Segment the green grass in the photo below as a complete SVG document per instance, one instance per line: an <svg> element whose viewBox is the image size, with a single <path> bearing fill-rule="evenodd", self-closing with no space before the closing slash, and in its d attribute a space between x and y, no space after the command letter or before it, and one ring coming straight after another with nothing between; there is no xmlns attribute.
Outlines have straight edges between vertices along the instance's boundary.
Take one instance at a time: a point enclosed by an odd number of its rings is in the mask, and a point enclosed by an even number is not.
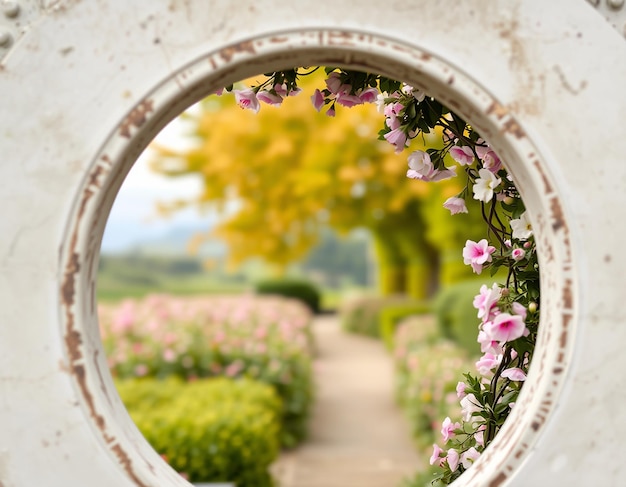
<svg viewBox="0 0 626 487"><path fill-rule="evenodd" d="M164 293L176 295L231 294L238 294L251 291L254 284L241 276L230 276L208 271L194 264L189 258L166 258L119 256L104 256L101 261L97 284L97 300L104 302L116 302L126 298L141 298L152 293ZM324 311L336 310L346 294L349 290L342 290L322 288L321 307Z"/></svg>
<svg viewBox="0 0 626 487"><path fill-rule="evenodd" d="M153 283L139 284L120 281L101 275L98 280L97 295L98 300L110 302L128 298L138 298L155 293L164 293L178 295L223 294L236 294L245 292L249 290L249 285L237 283L226 283L213 280L210 276L204 275L182 277L160 276L155 279Z"/></svg>

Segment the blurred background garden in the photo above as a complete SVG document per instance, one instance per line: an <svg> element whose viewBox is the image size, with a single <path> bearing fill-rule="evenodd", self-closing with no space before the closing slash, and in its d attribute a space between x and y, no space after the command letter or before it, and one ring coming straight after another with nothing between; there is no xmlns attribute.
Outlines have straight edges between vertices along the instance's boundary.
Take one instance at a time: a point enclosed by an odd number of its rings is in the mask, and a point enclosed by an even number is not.
<svg viewBox="0 0 626 487"><path fill-rule="evenodd" d="M113 377L129 413L144 436L171 466L192 482L229 482L240 487L291 486L279 462L311 441L317 406L324 398L324 383L334 377L318 333L322 322L336 326L337 337L352 336L374 343L389 363L390 399L406 422L406 436L416 459L413 472L391 485L425 486L431 475L427 461L444 417L460 418L455 388L481 352L476 341L477 317L471 301L487 278L476 279L460 255L466 238L481 238L480 210L453 216L441 204L462 190L457 180L430 183L406 179L406 156L395 154L391 145L376 138L384 117L371 104L340 110L334 119L313 111L309 93L321 79L303 79L305 93L285 99L281 107L264 106L258 114L239 109L231 95L212 96L193 107L167 127L135 164L113 206L102 245L97 290L102 337ZM296 485L367 485L356 477L333 484L331 477L322 482ZM371 417L370 426L385 420Z"/></svg>

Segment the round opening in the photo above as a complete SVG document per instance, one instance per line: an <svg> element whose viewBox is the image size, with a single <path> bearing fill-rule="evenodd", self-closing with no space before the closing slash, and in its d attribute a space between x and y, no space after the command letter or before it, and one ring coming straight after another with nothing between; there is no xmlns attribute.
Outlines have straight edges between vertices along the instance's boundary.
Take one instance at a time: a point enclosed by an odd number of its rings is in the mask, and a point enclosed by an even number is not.
<svg viewBox="0 0 626 487"><path fill-rule="evenodd" d="M162 463L141 439L129 420L114 390L102 352L95 310L95 284L99 246L107 215L124 177L141 151L164 124L191 104L220 87L256 74L305 65L332 65L373 72L404 81L427 92L468 119L506 161L524 199L537 237L542 276L542 311L539 342L527 382L507 423L474 468L460 478L456 485L497 485L513 474L538 436L554 406L554 400L564 376L571 347L570 331L574 305L574 288L570 265L571 254L563 207L557 193L557 186L544 157L511 113L488 93L457 69L427 53L383 39L357 33L338 33L330 31L308 31L252 40L223 49L183 68L145 96L113 133L94 160L84 186L77 196L75 210L69 224L71 238L62 252L64 333L70 365L86 416L90 417L96 434L137 485L149 485L149 478L169 479L170 485L184 485Z"/></svg>

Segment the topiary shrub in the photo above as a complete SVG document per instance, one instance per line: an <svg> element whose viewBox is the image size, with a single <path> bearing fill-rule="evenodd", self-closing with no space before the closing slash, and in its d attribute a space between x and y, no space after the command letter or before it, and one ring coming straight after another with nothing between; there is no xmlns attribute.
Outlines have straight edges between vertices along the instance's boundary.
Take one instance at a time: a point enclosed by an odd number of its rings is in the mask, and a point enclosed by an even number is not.
<svg viewBox="0 0 626 487"><path fill-rule="evenodd" d="M255 292L258 294L267 294L284 296L302 301L310 308L313 313L319 313L320 309L320 292L314 284L306 281L290 279L277 279L273 280L266 280L255 283Z"/></svg>
<svg viewBox="0 0 626 487"><path fill-rule="evenodd" d="M279 448L281 400L270 386L247 379L235 380L223 378L205 379L189 383L173 378L163 380L147 379L118 380L116 384L120 395L136 425L153 448L176 470L192 482L231 482L240 487L273 487L275 483L267 469L277 456Z"/></svg>
<svg viewBox="0 0 626 487"><path fill-rule="evenodd" d="M494 282L487 279L472 279L446 287L436 297L433 308L439 328L444 336L454 341L464 348L472 355L480 355L480 348L477 341L479 319L477 317L477 311L473 306L474 297L478 294L482 283L490 286Z"/></svg>

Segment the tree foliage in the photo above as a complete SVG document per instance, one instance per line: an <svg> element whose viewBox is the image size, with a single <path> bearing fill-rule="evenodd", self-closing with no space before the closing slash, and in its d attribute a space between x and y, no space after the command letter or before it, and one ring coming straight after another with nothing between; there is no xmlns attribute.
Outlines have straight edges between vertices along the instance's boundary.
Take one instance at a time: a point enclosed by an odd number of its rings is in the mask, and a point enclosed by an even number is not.
<svg viewBox="0 0 626 487"><path fill-rule="evenodd" d="M314 75L298 81L304 93L286 98L279 108L267 106L257 114L239 108L231 96L209 97L184 115L189 124L193 147L182 151L159 146L151 163L153 169L162 174L173 176L195 173L203 178L204 190L198 199L174 202L165 209L171 210L191 203L221 209L236 207L235 211L213 230L209 236L224 240L229 245L229 262L236 266L251 257L259 256L281 268L304 257L317 242L322 227L329 226L343 233L358 227L368 228L375 238L381 288L388 293L407 291L416 297L423 297L435 288L441 276L445 281L458 278L459 272L449 269L462 268L460 275L468 275L459 255L455 264L448 254L453 248L456 253L464 240L474 234L473 216L451 216L441 205L441 201L462 191L463 181L453 180L436 184L406 179L406 158L394 153L393 146L376 138L384 117L377 113L374 105L364 105L342 110L341 116L332 118L313 110L307 89L321 81ZM425 149L441 142L441 135L413 140L412 147Z"/></svg>

